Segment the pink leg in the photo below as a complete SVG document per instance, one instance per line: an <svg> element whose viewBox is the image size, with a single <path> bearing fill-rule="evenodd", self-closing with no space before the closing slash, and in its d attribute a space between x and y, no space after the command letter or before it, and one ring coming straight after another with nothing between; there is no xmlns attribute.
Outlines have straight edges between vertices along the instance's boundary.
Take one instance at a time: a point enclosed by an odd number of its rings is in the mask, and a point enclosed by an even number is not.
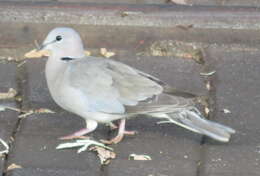
<svg viewBox="0 0 260 176"><path fill-rule="evenodd" d="M72 134L61 137L58 139L64 140L77 139L81 138L82 139L87 138L87 136L82 136L84 135L91 132L88 128L82 128L84 129L80 129L80 130L73 133Z"/></svg>
<svg viewBox="0 0 260 176"><path fill-rule="evenodd" d="M111 123L110 121L109 126L111 130L115 130L118 129L118 126L112 122ZM137 133L137 131L131 131L125 130L124 133L126 135L136 135Z"/></svg>
<svg viewBox="0 0 260 176"><path fill-rule="evenodd" d="M123 140L124 134L128 133L126 134L133 134L136 132L126 132L125 129L125 124L126 120L124 119L123 118L120 122L119 128L117 136L110 140L102 140L100 141L106 144L114 144L112 143L116 144Z"/></svg>
<svg viewBox="0 0 260 176"><path fill-rule="evenodd" d="M86 136L82 136L89 133L93 131L97 128L97 122L92 120L86 120L86 125L87 127L73 133L69 135L61 137L58 139L64 140L77 139L82 138L80 139L84 138L88 138Z"/></svg>

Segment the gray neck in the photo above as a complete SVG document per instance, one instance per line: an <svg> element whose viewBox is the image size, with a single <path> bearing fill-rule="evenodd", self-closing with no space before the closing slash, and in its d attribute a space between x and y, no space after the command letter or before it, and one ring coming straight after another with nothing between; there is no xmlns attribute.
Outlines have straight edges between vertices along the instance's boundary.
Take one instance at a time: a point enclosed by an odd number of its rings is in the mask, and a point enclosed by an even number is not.
<svg viewBox="0 0 260 176"><path fill-rule="evenodd" d="M59 74L63 74L66 68L66 61L63 61L60 59L55 58L55 56L50 56L47 61L45 68L45 74L47 82L49 88L52 89L52 88L55 84L56 80L59 75Z"/></svg>

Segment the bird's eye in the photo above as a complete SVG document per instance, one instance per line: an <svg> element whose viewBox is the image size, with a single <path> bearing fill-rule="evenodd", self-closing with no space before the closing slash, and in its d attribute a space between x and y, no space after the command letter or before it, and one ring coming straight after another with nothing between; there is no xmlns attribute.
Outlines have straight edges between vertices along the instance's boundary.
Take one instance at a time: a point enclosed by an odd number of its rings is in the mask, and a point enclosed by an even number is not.
<svg viewBox="0 0 260 176"><path fill-rule="evenodd" d="M62 37L60 36L56 36L56 41L58 41L62 40Z"/></svg>

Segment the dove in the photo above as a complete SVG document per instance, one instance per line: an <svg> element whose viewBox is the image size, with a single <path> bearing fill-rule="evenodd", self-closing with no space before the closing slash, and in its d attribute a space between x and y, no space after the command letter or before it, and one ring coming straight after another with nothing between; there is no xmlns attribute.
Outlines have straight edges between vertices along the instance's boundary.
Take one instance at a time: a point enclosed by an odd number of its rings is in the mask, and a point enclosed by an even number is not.
<svg viewBox="0 0 260 176"><path fill-rule="evenodd" d="M134 131L126 131L125 127L126 119L135 117L139 115L154 118L163 119L167 122L173 123L196 133L207 136L221 142L228 142L232 134L234 134L235 130L227 126L206 119L196 107L193 94L177 91L172 87L155 77L125 64L114 60L100 57L85 56L83 43L79 34L74 29L66 27L59 27L51 30L43 42L39 50L47 50L51 53L46 63L45 72L48 88L53 99L62 108L83 118L86 123L86 127L72 134L60 138L63 139L71 139L83 136L95 130L99 123L108 124L118 129L118 133L112 140L102 140L107 144L117 143L122 140L125 134L134 134ZM119 120L118 128L113 122Z"/></svg>

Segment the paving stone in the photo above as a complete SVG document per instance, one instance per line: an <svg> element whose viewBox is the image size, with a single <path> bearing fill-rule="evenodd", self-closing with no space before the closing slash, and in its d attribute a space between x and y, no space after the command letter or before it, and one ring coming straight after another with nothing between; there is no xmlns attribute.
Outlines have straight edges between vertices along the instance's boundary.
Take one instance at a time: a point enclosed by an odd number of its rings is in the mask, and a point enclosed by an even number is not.
<svg viewBox="0 0 260 176"><path fill-rule="evenodd" d="M134 119L128 121L127 129L133 130L137 130L138 134L132 137L126 136L123 142L115 146L115 151L117 151L117 158L107 167L107 171L108 175L138 175L143 176L152 175L156 176L159 175L196 175L197 168L197 164L199 160L200 150L199 146L200 144L200 136L195 134L190 133L179 127L172 125L157 125L155 120L147 119L143 118ZM144 154L149 155L152 159L152 161L129 161L128 159L129 155L134 153L135 154Z"/></svg>
<svg viewBox="0 0 260 176"><path fill-rule="evenodd" d="M137 130L138 134L135 136L126 136L122 142L114 146L115 150L117 153L117 158L106 168L105 172L109 175L138 175L142 176L153 175L155 176L160 175L196 175L198 161L200 160L200 146L201 136L188 131L180 127L170 124L158 125L155 123L159 120L145 117L137 117L139 118L127 120L127 130ZM206 93L203 82L199 75L200 65L196 64L195 62L176 58L144 57L132 58L134 57L127 58L121 57L121 59L117 58L119 60L157 77L181 90L192 91L201 94ZM146 154L152 157L152 161L129 161L128 158L131 153L140 154ZM111 132L110 138L117 134L115 132Z"/></svg>
<svg viewBox="0 0 260 176"><path fill-rule="evenodd" d="M89 174L98 175L90 171L73 170L69 169L53 169L31 168L24 168L22 169L15 169L11 171L6 175L9 176L64 176L68 175L72 176L82 176L91 175Z"/></svg>
<svg viewBox="0 0 260 176"><path fill-rule="evenodd" d="M259 153L260 139L260 120L258 116L260 112L259 107L260 103L259 94L259 85L260 87L259 76L260 72L259 69L260 61L259 63L260 51L232 51L226 52L219 48L212 48L208 50L209 61L216 71L215 77L212 79L215 86L215 94L213 96L216 108L214 114L215 120L231 126L237 130L237 132L228 144L221 145L211 141L207 142L204 147L204 155L205 159L202 171L202 175L209 176L219 176L244 175L257 176L260 172L260 151ZM223 109L227 109L232 112L228 114L223 113Z"/></svg>
<svg viewBox="0 0 260 176"><path fill-rule="evenodd" d="M258 29L252 30L241 29L237 30L209 28L190 27L185 27L185 25L177 25L170 28L166 27L153 27L129 25L125 26L107 25L89 25L67 24L65 25L75 29L80 33L86 48L93 50L98 50L103 47L112 50L122 50L131 54L131 55L142 52L156 42L157 43L163 41L181 41L188 44L192 41L196 46L196 43L213 44L221 45L226 44L241 44L256 48L259 48L260 44L260 33ZM16 23L1 22L0 18L0 25L3 33L0 37L0 47L17 48L22 52L9 52L8 54L14 57L23 58L24 54L35 47L34 43L36 39L40 44L44 39L49 31L56 27L64 26L65 24L55 23L49 22L48 24L15 22ZM194 16L190 17L193 19ZM195 23L193 22L189 24Z"/></svg>
<svg viewBox="0 0 260 176"><path fill-rule="evenodd" d="M46 108L57 109L59 113L51 114L32 115L22 120L18 134L16 136L15 147L10 157L9 164L16 163L23 166L23 169L18 171L23 173L29 172L32 173L37 171L36 168L49 170L66 169L73 169L77 168L84 171L91 167L94 175L99 172L98 161L94 154L87 152L79 156L75 154L75 150L56 151L55 148L59 142L56 138L67 133L72 132L83 126L82 119L74 115L59 109L53 104L46 86L43 69L45 60L31 60L26 63L24 72L26 73L24 85L26 89L24 98L25 106L30 107L39 108L39 106ZM107 168L110 175L116 174L115 169L122 167L118 161L125 161L124 167L128 167L128 162L127 158L130 153L125 151L139 152L149 152L155 160L159 157L158 162L162 162L161 169L157 168L152 171L152 173L170 173L170 170L176 170L175 173L182 173L181 169L187 170L187 173L196 173L197 163L199 159L199 152L200 136L187 131L174 125L170 126L164 125L155 127L155 120L142 118L137 120L130 120L129 127L140 131L140 135L133 137L126 138L122 143L117 145L115 149L118 159L112 161L112 165ZM160 58L154 57L145 57L135 58L123 57L122 61L161 78L171 84L176 85L175 87L189 91L193 90L197 93L202 93L206 90L203 85L203 81L199 76L200 66L192 61L173 58L167 58L161 63ZM102 126L92 135L98 139L104 137L107 133ZM148 168L154 168L154 161L146 164ZM182 165L181 163L186 160L189 161L178 170L175 169ZM149 146L154 146L144 150L143 141ZM143 173L151 173L141 166L140 169L144 169ZM62 162L68 160L74 163L68 166L68 162ZM14 175L18 170L10 173ZM164 146L159 145L165 142ZM190 162L186 157L191 158ZM149 130L154 127L153 131ZM168 157L173 154L173 157Z"/></svg>
<svg viewBox="0 0 260 176"><path fill-rule="evenodd" d="M77 155L76 149L66 150L57 150L55 149L58 144L66 142L64 141L58 140L58 137L74 132L85 126L84 122L81 118L58 107L52 99L50 95L46 84L44 72L45 64L46 59L39 59L37 60L28 60L21 70L23 76L21 77L23 97L23 108L26 109L49 108L57 113L51 114L33 114L21 120L18 132L16 134L13 149L9 155L8 160L8 165L14 163L22 166L24 168L14 170L8 172L8 175L69 175L83 175L87 173L91 175L100 175L100 163L95 153L89 152L85 152Z"/></svg>
<svg viewBox="0 0 260 176"><path fill-rule="evenodd" d="M187 4L198 5L206 5L210 6L208 5L219 6L243 6L247 7L251 6L254 7L258 7L259 5L259 0L249 0L245 1L241 0L186 0Z"/></svg>
<svg viewBox="0 0 260 176"><path fill-rule="evenodd" d="M196 63L192 60L187 59L183 59L172 57L166 57L134 56L136 57L130 56L116 56L115 60L123 62L133 67L152 75L156 77L179 90L181 90L195 93L196 94L206 94L207 92L205 85L203 81L204 81L200 76L201 69L201 65Z"/></svg>
<svg viewBox="0 0 260 176"><path fill-rule="evenodd" d="M197 5L220 6L247 6L245 7L251 6L256 7L254 6L259 6L259 0L249 0L245 1L241 0L186 0L182 3L189 5ZM123 0L101 0L97 1L93 0L33 0L33 2L51 2L55 1L62 2L71 2L76 3L74 2L93 3L100 3L107 4L105 3L122 4L137 4L141 5L146 4L163 4L161 5L168 3L169 7L171 5L170 2L171 0L127 0L121 1ZM26 0L20 0L23 1L28 1ZM11 1L15 1L13 0L8 0ZM5 0L0 0L3 1Z"/></svg>
<svg viewBox="0 0 260 176"><path fill-rule="evenodd" d="M15 129L18 118L18 113L11 110L0 111L0 138L6 142L7 143L8 143L12 134ZM1 62L0 67L0 82L1 80L0 88L0 92L8 92L9 88L12 88L17 89L16 80L16 65L12 63ZM0 105L10 106L12 107L16 107L16 105L13 99L9 100L2 100L0 101ZM0 174L1 176L4 171L4 166L5 158L3 154L0 158ZM6 149L5 148L1 143L0 145L0 150Z"/></svg>
<svg viewBox="0 0 260 176"><path fill-rule="evenodd" d="M53 108L51 109L56 110L60 111L61 110L52 99L48 89L46 80L45 79L45 73L44 71L45 67L46 59L42 58L43 59L32 59L27 61L23 66L23 74L22 81L24 89L23 90L23 97L24 95L23 102L23 108ZM47 107L42 107L44 105Z"/></svg>

